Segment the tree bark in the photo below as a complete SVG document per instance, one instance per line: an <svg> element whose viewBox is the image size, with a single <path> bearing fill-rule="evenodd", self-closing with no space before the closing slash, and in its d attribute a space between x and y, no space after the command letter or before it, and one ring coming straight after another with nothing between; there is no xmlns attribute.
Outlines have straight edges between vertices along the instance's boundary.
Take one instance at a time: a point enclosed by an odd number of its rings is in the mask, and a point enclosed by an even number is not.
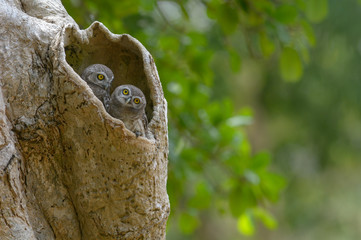
<svg viewBox="0 0 361 240"><path fill-rule="evenodd" d="M87 30L81 30L67 13L59 0L0 0L0 180L0 239L165 239L165 229L169 211L169 202L166 190L168 147L166 105L161 85L153 59L146 49L134 38L126 34L119 35L113 34L100 23L95 21ZM145 93L148 104L146 110L149 121L147 137L137 137L126 128L120 120L112 118L79 75L89 64L100 63L106 65L113 70L115 77L112 88L122 84L134 84Z"/></svg>

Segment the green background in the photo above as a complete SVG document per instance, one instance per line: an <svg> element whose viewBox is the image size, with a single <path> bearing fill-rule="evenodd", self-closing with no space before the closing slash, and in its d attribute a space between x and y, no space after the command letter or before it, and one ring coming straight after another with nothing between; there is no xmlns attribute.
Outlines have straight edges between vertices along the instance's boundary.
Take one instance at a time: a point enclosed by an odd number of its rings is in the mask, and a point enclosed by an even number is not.
<svg viewBox="0 0 361 240"><path fill-rule="evenodd" d="M171 215L168 222L167 239L174 240L186 239L223 240L250 239L305 239L352 240L361 237L361 212L359 203L361 198L361 113L361 67L361 29L358 23L361 15L360 0L203 0L167 1L145 0L62 0L69 13L83 29L96 20L100 21L114 33L127 33L137 38L154 56L168 103L169 133L170 148L168 190L171 203Z"/></svg>

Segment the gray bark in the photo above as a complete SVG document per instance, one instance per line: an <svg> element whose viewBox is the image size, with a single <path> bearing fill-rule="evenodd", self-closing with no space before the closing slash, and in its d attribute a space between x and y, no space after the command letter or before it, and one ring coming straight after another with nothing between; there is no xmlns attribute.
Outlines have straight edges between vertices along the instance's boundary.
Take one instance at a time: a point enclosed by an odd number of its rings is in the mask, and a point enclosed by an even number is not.
<svg viewBox="0 0 361 240"><path fill-rule="evenodd" d="M0 0L0 189L0 239L165 239L165 227L169 212L169 202L166 189L168 147L166 105L161 85L153 59L141 43L127 34L117 35L110 32L98 21L85 30L80 30L74 21L67 13L59 0ZM120 120L112 118L79 75L85 67L94 63L105 64L113 70L115 77L112 88L122 84L132 84L137 86L145 93L148 104L146 111L149 121L147 137L137 137L127 129Z"/></svg>

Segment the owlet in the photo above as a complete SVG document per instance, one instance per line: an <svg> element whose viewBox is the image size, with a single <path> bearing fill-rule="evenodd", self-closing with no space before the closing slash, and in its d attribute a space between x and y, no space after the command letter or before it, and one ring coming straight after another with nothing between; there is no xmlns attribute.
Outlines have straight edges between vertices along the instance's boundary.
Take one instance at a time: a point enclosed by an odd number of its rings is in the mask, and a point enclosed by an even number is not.
<svg viewBox="0 0 361 240"><path fill-rule="evenodd" d="M114 75L112 71L107 66L100 64L95 64L88 66L83 72L81 76L82 79L86 81L89 86L92 90L96 97L102 102L105 107L105 108L108 112L109 107L110 95L110 89L111 83L114 79Z"/></svg>
<svg viewBox="0 0 361 240"><path fill-rule="evenodd" d="M123 121L123 122L128 129L135 133L137 137L140 136L145 136L145 132L147 128L148 121L145 113L146 101L145 97L142 91L138 88L132 85L121 85L116 88L112 94L110 100L110 104L109 111L110 115Z"/></svg>

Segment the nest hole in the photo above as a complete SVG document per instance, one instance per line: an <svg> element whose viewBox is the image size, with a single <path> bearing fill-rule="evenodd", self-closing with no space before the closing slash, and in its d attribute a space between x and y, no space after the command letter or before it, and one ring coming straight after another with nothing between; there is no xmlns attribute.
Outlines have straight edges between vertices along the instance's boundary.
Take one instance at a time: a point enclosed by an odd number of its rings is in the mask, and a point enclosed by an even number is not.
<svg viewBox="0 0 361 240"><path fill-rule="evenodd" d="M73 68L76 73L80 76L86 67L96 63L105 65L113 71L114 75L114 79L111 86L111 94L117 86L125 84L131 84L142 90L147 100L146 112L149 122L152 118L153 104L151 97L146 74L145 74L141 50L139 48L132 37L126 34L118 35L111 34L107 29L102 29L98 24L94 24L83 32L87 33L85 35L88 39L82 41L79 36L73 35L73 31L69 30L65 32L66 45L64 45L67 63Z"/></svg>

